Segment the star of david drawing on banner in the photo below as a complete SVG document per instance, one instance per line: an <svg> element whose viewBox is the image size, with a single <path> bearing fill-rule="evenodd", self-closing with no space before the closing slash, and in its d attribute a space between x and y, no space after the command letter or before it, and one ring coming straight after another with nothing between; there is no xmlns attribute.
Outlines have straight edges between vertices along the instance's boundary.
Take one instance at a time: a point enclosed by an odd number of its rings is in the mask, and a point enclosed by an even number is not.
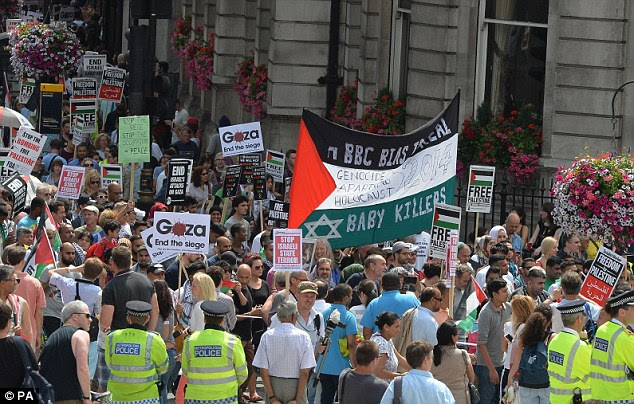
<svg viewBox="0 0 634 404"><path fill-rule="evenodd" d="M308 222L304 224L307 230L306 238L314 237L335 238L341 238L341 234L337 230L338 226L343 222L343 219L330 220L324 213L317 221L313 222ZM316 229L324 225L329 226L330 230L328 234L324 236L320 236L315 233Z"/></svg>

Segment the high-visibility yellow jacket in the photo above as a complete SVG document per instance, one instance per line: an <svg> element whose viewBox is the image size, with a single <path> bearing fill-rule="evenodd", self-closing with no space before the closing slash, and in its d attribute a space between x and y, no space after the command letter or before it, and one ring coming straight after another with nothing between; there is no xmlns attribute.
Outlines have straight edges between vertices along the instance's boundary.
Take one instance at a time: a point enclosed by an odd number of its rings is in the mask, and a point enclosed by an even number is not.
<svg viewBox="0 0 634 404"><path fill-rule="evenodd" d="M628 373L634 372L634 334L613 319L598 328L594 342L591 358L591 381L592 397L607 402L634 402L634 380L627 378Z"/></svg>
<svg viewBox="0 0 634 404"><path fill-rule="evenodd" d="M572 403L573 391L576 387L580 389L584 400L591 399L591 393L589 377L590 375L590 361L592 348L583 341L575 334L567 329L563 329L550 343L548 349L548 369L550 385L550 400L551 404L568 404Z"/></svg>
<svg viewBox="0 0 634 404"><path fill-rule="evenodd" d="M182 357L182 369L187 378L188 385L185 395L185 399L198 400L223 400L224 404L238 403L238 387L247 380L248 373L244 351L240 340L235 336L226 332L220 327L212 327L194 333L186 340Z"/></svg>
<svg viewBox="0 0 634 404"><path fill-rule="evenodd" d="M108 389L112 394L113 401L134 401L160 397L157 384L160 375L165 373L168 368L168 360L166 347L160 335L138 328L133 327L114 331L106 337L105 350L105 361L111 372L108 384Z"/></svg>

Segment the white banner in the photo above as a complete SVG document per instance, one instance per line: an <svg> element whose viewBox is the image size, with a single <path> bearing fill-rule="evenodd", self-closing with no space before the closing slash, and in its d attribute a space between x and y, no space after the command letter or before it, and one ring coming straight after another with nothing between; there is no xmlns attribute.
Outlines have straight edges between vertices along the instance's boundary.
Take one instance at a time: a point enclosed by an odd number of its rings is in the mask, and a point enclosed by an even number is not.
<svg viewBox="0 0 634 404"><path fill-rule="evenodd" d="M162 263L178 255L178 253L172 251L170 252L163 249L157 247L154 243L155 232L156 228L152 227L141 232L141 236L147 248L153 263Z"/></svg>
<svg viewBox="0 0 634 404"><path fill-rule="evenodd" d="M30 175L37 160L44 146L47 137L23 126L19 130L12 147L6 159L5 166L23 175Z"/></svg>
<svg viewBox="0 0 634 404"><path fill-rule="evenodd" d="M207 254L209 247L210 215L202 214L177 213L169 212L157 212L154 221L154 228L153 247L162 249L167 252Z"/></svg>
<svg viewBox="0 0 634 404"><path fill-rule="evenodd" d="M249 123L241 124L220 128L219 129L222 151L224 157L263 151L264 149L260 122L253 122Z"/></svg>

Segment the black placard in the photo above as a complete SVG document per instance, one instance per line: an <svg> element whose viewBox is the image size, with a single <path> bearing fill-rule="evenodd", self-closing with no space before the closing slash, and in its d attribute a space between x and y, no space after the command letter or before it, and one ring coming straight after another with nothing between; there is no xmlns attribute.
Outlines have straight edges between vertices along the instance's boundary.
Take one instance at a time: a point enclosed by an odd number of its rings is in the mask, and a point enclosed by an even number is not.
<svg viewBox="0 0 634 404"><path fill-rule="evenodd" d="M276 228L288 228L288 220L290 207L290 203L283 202L275 200L271 200L269 203L269 213L267 221L267 225Z"/></svg>
<svg viewBox="0 0 634 404"><path fill-rule="evenodd" d="M38 123L38 132L44 134L59 134L61 131L62 107L62 92L40 91L40 107Z"/></svg>
<svg viewBox="0 0 634 404"><path fill-rule="evenodd" d="M23 178L17 173L16 173L8 179L1 184L8 192L12 194L13 200L13 215L17 214L23 210L25 205L27 194L27 185Z"/></svg>
<svg viewBox="0 0 634 404"><path fill-rule="evenodd" d="M184 204L187 188L187 182L189 167L189 161L170 161L168 164L168 168L166 200L166 205L170 206Z"/></svg>
<svg viewBox="0 0 634 404"><path fill-rule="evenodd" d="M239 181L242 169L241 165L232 165L226 167L225 175L223 183L223 187L222 198L234 197L238 195L240 187Z"/></svg>
<svg viewBox="0 0 634 404"><path fill-rule="evenodd" d="M240 179L240 184L250 185L254 183L252 178L253 172L253 168L262 164L261 154L257 153L247 154L239 155L239 164L243 167Z"/></svg>
<svg viewBox="0 0 634 404"><path fill-rule="evenodd" d="M253 178L253 187L254 199L255 201L267 199L266 182L266 170L265 166L257 166L253 168L252 176Z"/></svg>
<svg viewBox="0 0 634 404"><path fill-rule="evenodd" d="M290 189L292 180L292 176L290 176L284 178L284 201L288 202L290 198Z"/></svg>

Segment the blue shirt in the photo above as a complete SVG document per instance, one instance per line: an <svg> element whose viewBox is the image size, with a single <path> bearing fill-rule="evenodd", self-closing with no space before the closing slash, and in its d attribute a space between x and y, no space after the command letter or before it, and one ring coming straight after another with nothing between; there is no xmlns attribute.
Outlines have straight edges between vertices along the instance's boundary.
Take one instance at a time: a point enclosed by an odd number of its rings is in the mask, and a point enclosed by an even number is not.
<svg viewBox="0 0 634 404"><path fill-rule="evenodd" d="M518 253L522 254L522 240L521 236L516 233L513 233L511 240L510 240L514 250Z"/></svg>
<svg viewBox="0 0 634 404"><path fill-rule="evenodd" d="M443 404L455 404L455 400L449 388L443 383L433 378L432 372L416 369L412 369L403 377L401 403L408 403ZM382 398L380 404L392 404L394 397L394 380L389 385Z"/></svg>
<svg viewBox="0 0 634 404"><path fill-rule="evenodd" d="M383 312L394 312L400 317L408 310L419 305L419 301L415 295L409 293L401 294L399 290L394 290L390 291L385 291L377 298L371 301L366 310L361 320L361 325L366 328L372 329L373 333L378 332L378 328L375 324L376 317Z"/></svg>
<svg viewBox="0 0 634 404"><path fill-rule="evenodd" d="M327 321L332 312L336 309L340 314L340 322L346 325L344 328L340 327L336 327L331 335L331 343L329 347L325 362L322 369L322 373L330 375L340 375L346 369L351 367L349 356L343 357L339 346L339 340L344 339L350 335L356 335L358 331L355 317L344 305L336 303L331 305L328 309L324 310L323 315L324 320ZM322 355L317 364L317 369L324 356L324 355Z"/></svg>
<svg viewBox="0 0 634 404"><path fill-rule="evenodd" d="M25 227L35 231L36 228L39 222L39 216L36 220L31 219L28 215L24 217L19 221L18 222L16 227L19 228Z"/></svg>
<svg viewBox="0 0 634 404"><path fill-rule="evenodd" d="M424 340L434 346L437 345L437 331L439 326L434 317L434 313L426 307L420 306L415 313L411 323L412 331L411 336L413 341Z"/></svg>

